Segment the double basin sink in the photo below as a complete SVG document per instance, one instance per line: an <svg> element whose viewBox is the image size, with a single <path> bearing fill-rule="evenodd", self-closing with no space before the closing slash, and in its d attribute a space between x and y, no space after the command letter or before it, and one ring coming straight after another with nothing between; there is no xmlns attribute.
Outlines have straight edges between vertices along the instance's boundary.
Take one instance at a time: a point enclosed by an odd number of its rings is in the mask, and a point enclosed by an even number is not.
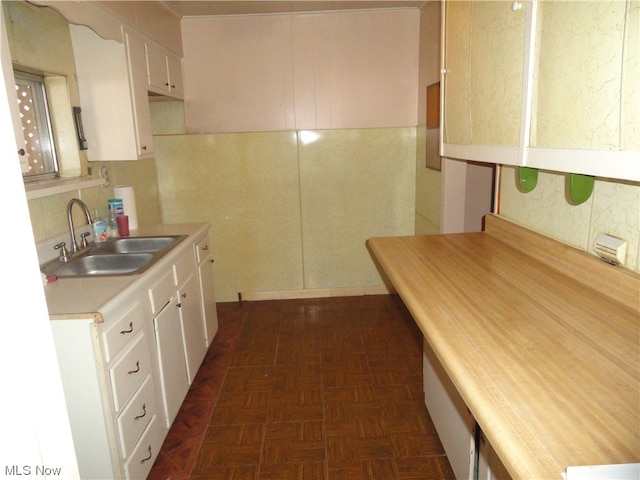
<svg viewBox="0 0 640 480"><path fill-rule="evenodd" d="M141 273L153 265L174 247L187 237L187 235L168 236L128 237L110 239L101 243L94 243L66 262L62 262L57 258L42 265L40 270L47 275L53 275L59 278L132 275Z"/></svg>

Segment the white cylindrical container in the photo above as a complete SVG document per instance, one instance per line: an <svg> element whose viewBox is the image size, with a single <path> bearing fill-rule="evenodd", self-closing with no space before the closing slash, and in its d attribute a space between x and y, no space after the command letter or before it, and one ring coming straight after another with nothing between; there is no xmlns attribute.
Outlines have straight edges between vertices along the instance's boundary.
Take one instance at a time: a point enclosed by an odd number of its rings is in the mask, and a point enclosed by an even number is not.
<svg viewBox="0 0 640 480"><path fill-rule="evenodd" d="M134 188L132 186L124 185L116 185L114 188L114 197L122 199L124 212L129 218L129 228L133 230L138 228L137 212Z"/></svg>

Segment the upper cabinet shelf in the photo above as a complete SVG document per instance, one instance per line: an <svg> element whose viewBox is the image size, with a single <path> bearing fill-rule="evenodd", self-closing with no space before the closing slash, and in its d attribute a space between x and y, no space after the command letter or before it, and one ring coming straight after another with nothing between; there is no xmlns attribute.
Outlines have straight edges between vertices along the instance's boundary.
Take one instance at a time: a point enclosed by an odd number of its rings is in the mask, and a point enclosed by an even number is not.
<svg viewBox="0 0 640 480"><path fill-rule="evenodd" d="M477 2L445 1L443 8L443 51L442 82L443 108L442 155L448 157L640 181L640 3L636 0L607 2L505 2L499 1Z"/></svg>
<svg viewBox="0 0 640 480"><path fill-rule="evenodd" d="M150 93L182 99L184 91L183 88L181 58L164 51L160 48L147 43L145 46L147 71L148 89Z"/></svg>

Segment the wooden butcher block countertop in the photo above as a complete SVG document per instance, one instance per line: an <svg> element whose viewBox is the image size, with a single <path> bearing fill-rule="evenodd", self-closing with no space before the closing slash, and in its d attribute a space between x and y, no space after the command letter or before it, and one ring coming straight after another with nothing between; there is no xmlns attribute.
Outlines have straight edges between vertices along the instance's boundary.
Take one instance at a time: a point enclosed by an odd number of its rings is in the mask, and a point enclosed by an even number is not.
<svg viewBox="0 0 640 480"><path fill-rule="evenodd" d="M515 478L540 479L560 478L567 466L633 463L640 462L640 346L639 275L624 269L608 265L594 257L513 224L498 216L490 215L485 220L485 232L426 236L373 238L366 242L369 249L400 295L468 407L510 474Z"/></svg>

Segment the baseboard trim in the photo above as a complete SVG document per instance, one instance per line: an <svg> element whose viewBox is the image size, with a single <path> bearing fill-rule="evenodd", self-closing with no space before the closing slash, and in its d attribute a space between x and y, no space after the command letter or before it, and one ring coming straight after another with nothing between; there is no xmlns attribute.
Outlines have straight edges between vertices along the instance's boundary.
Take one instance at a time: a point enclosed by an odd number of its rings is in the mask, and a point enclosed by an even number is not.
<svg viewBox="0 0 640 480"><path fill-rule="evenodd" d="M383 284L378 286L348 287L344 287L320 289L302 289L288 290L266 291L261 291L239 292L238 296L240 301L280 300L293 299L319 298L353 296L376 295L396 293L396 292Z"/></svg>

